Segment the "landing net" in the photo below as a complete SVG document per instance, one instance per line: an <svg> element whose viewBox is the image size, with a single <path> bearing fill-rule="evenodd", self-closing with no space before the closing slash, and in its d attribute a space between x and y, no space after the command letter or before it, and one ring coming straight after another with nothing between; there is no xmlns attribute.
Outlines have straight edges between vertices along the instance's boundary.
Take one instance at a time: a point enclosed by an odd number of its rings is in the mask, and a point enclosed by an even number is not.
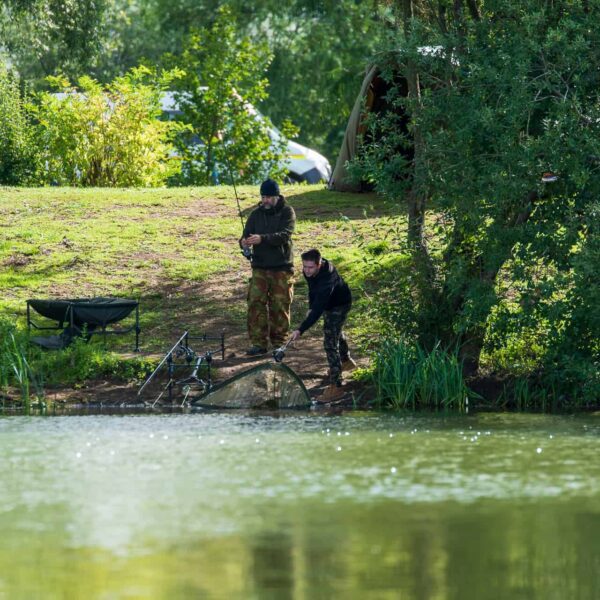
<svg viewBox="0 0 600 600"><path fill-rule="evenodd" d="M309 394L300 378L288 367L282 363L264 363L241 373L218 385L205 395L192 402L201 406L220 408L276 408L280 409L305 407L312 403Z"/></svg>

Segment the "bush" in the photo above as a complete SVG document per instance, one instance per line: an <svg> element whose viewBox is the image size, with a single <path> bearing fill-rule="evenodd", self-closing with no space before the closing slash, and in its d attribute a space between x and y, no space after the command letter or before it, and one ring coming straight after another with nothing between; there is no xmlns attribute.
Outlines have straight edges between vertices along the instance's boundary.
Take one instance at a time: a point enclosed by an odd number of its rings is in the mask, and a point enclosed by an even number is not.
<svg viewBox="0 0 600 600"><path fill-rule="evenodd" d="M81 384L90 379L102 377L113 377L120 380L126 381L143 379L154 368L154 362L141 358L125 359L114 353L105 350L102 345L85 342L82 338L78 338L66 349L42 354L38 367L44 375L47 382L52 385L73 385Z"/></svg>
<svg viewBox="0 0 600 600"><path fill-rule="evenodd" d="M132 186L151 187L161 185L180 169L180 161L173 156L172 139L181 126L173 122L161 121L161 93L178 73L174 71L164 73L159 77L145 67L138 67L104 87L90 77L80 77L77 89L68 80L58 77L48 78L52 85L62 93L56 94L44 92L37 95L38 102L33 108L37 121L37 134L40 156L39 183L77 186L120 187Z"/></svg>
<svg viewBox="0 0 600 600"><path fill-rule="evenodd" d="M18 78L10 73L0 65L0 184L7 185L19 185L29 183L36 169L36 154L32 129L24 100L21 94Z"/></svg>

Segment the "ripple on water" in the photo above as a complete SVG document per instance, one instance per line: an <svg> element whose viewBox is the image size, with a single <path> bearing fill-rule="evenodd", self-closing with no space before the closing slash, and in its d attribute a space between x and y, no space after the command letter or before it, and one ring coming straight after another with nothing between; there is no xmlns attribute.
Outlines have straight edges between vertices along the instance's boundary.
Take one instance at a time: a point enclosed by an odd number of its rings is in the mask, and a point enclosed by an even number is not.
<svg viewBox="0 0 600 600"><path fill-rule="evenodd" d="M384 498L403 503L474 502L483 499L502 500L600 496L600 468L597 459L598 427L593 423L584 431L582 420L535 416L533 425L523 415L512 421L508 417L396 418L379 415L336 417L298 415L275 417L229 414L195 414L185 415L64 417L37 419L14 417L0 419L0 450L6 469L0 501L0 514L37 512L43 515L66 515L73 531L84 531L88 540L104 540L109 544L121 544L146 534L150 522L156 529L152 535L172 536L190 531L224 531L242 527L242 519L250 520L265 502L291 506L310 498L330 503L372 503Z"/></svg>

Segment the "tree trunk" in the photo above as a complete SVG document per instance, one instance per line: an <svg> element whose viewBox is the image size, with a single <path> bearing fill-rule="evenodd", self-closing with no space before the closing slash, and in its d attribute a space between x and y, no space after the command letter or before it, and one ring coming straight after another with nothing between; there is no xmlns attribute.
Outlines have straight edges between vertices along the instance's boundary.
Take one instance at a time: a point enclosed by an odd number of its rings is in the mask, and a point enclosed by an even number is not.
<svg viewBox="0 0 600 600"><path fill-rule="evenodd" d="M499 273L506 261L510 259L514 245L511 241L504 242L497 240L498 245L491 254L499 257L494 264L485 269L479 264L478 256L474 254L473 249L465 246L465 241L460 236L455 235L448 249L444 260L445 264L451 264L456 256L460 253L462 262L466 264L466 272L463 277L464 285L453 293L446 284L443 289L442 296L449 306L449 314L456 315L464 313L469 296L470 289L469 282L477 281L479 290L493 290ZM482 319L479 323L464 332L457 341L460 347L460 355L463 361L465 374L475 373L478 369L485 336L485 320ZM536 191L531 191L523 200L522 204L509 210L499 218L504 228L510 230L524 225L529 219L536 203L539 198ZM450 328L447 334L449 339L452 335L452 322L444 325Z"/></svg>
<svg viewBox="0 0 600 600"><path fill-rule="evenodd" d="M411 114L414 157L413 162L412 185L406 199L408 211L408 226L407 239L413 262L419 303L424 307L437 301L437 296L434 285L434 269L424 234L425 216L427 201L425 150L425 145L421 129L419 125L419 117L422 110L422 104L420 80L418 69L414 60L409 57L404 75L407 81L409 105ZM412 21L415 16L416 4L413 0L402 0L402 16L405 38L409 40L411 33ZM423 310L427 315L431 310Z"/></svg>
<svg viewBox="0 0 600 600"><path fill-rule="evenodd" d="M408 58L405 75L408 86L408 95L413 125L412 133L414 150L413 167L413 179L412 186L407 198L409 219L408 230L408 240L412 252L419 254L426 251L423 234L426 197L423 187L423 152L424 148L421 130L418 124L418 118L421 107L421 94L419 76L414 60ZM403 25L406 40L410 37L414 12L414 0L403 0Z"/></svg>

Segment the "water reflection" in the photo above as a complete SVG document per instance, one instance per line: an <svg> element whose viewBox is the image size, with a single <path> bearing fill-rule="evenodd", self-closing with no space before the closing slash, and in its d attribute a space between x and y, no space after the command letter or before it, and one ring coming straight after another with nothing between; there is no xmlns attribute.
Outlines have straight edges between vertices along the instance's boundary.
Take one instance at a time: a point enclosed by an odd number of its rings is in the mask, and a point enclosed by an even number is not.
<svg viewBox="0 0 600 600"><path fill-rule="evenodd" d="M0 598L415 598L600 598L600 497L599 424L592 418L484 415L466 418L396 418L365 414L342 417L211 414L112 417L0 418L0 532Z"/></svg>

